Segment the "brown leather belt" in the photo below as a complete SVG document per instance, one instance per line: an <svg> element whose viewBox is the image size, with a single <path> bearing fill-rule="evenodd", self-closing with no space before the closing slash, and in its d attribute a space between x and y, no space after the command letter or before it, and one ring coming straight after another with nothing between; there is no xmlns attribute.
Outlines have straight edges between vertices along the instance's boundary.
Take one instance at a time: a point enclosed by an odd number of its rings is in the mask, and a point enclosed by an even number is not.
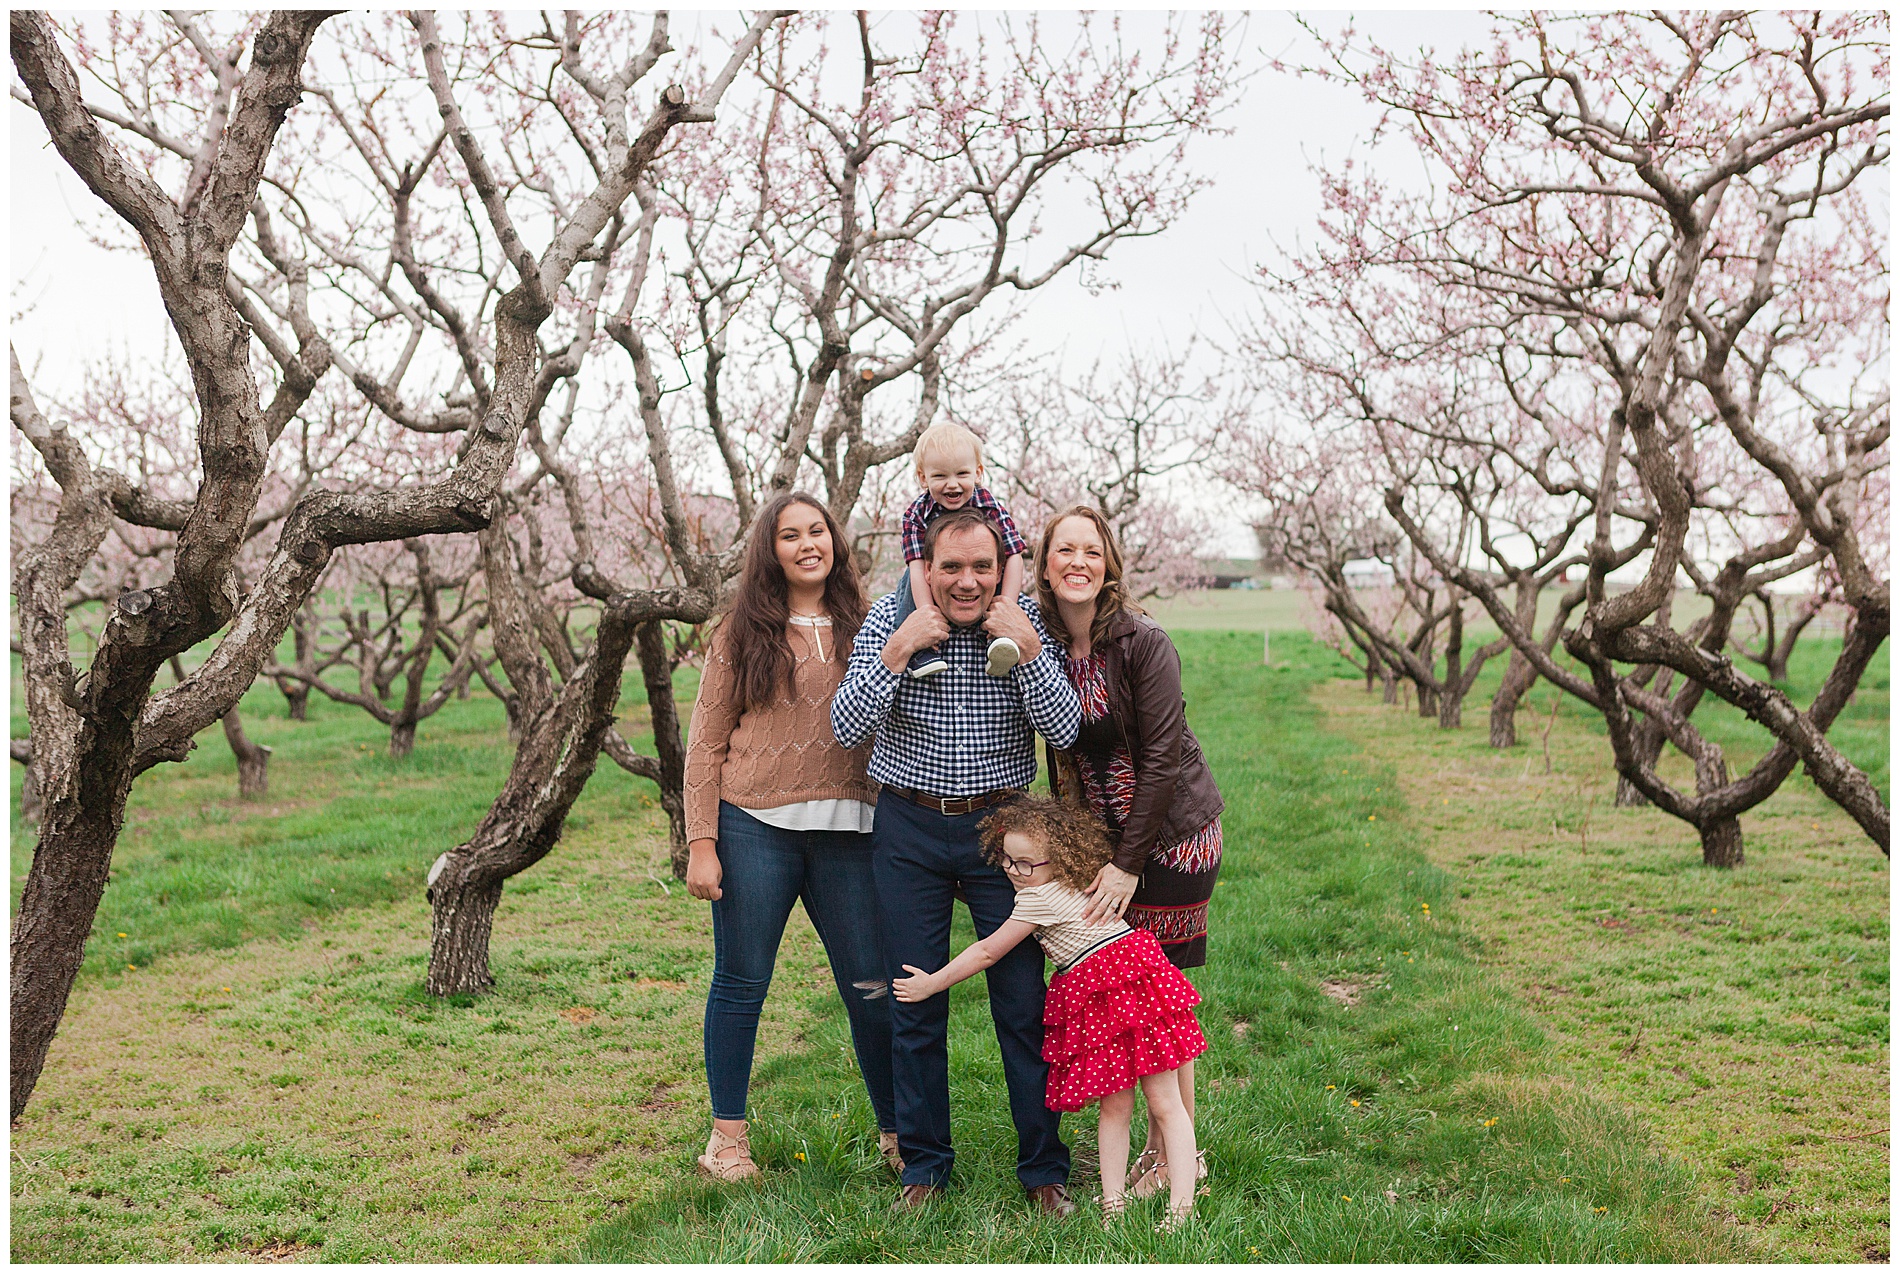
<svg viewBox="0 0 1900 1274"><path fill-rule="evenodd" d="M881 786L881 792L894 794L914 803L937 811L946 816L958 816L994 806L1021 795L1023 789L1000 789L967 798L946 798L886 783Z"/></svg>

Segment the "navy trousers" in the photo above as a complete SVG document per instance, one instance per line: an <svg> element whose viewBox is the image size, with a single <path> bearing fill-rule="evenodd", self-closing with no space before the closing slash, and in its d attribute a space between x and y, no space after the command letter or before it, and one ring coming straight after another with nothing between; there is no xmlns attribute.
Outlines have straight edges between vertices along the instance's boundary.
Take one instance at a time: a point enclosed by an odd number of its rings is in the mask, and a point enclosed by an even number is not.
<svg viewBox="0 0 1900 1274"><path fill-rule="evenodd" d="M954 889L961 884L979 937L987 937L1010 916L1015 893L1002 871L982 860L976 826L988 810L949 817L886 791L878 802L873 834L873 870L882 914L891 976L902 977L905 963L933 972L948 963ZM1068 1182L1070 1153L1058 1135L1060 1115L1045 1105L1047 1066L1041 1058L1045 991L1042 950L1031 938L986 971L990 1005L1018 1140L1017 1176L1025 1189ZM917 1003L892 1002L892 1068L898 1140L905 1163L904 1184L946 1185L953 1166L947 1056L948 993Z"/></svg>

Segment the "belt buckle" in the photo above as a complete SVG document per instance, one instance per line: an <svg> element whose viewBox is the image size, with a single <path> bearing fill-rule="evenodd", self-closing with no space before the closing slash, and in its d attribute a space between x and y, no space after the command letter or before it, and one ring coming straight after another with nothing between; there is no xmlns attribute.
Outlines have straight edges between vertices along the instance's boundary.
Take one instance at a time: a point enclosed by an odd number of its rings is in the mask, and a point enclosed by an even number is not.
<svg viewBox="0 0 1900 1274"><path fill-rule="evenodd" d="M959 816L966 815L976 808L973 798L943 798L939 803L941 813L945 816ZM962 805L962 809L952 810L951 805Z"/></svg>

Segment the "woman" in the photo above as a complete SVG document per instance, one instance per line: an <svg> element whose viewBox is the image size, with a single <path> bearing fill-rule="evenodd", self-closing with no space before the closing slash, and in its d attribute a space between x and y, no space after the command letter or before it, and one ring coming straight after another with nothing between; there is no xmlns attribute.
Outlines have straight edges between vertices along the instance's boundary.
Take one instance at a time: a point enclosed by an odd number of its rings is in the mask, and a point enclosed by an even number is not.
<svg viewBox="0 0 1900 1274"><path fill-rule="evenodd" d="M843 749L832 734L829 711L866 606L855 564L830 513L812 496L793 492L776 498L761 511L749 536L736 598L711 640L691 725L685 780L689 893L713 903L715 962L704 1027L704 1048L714 1125L699 1167L720 1182L756 1176L746 1130L746 1103L758 1025L782 933L795 899L801 901L824 946L848 1013L856 1053L880 1131L880 1151L900 1171L896 1148L889 999L867 999L852 983L883 982L887 974L871 861L871 829L876 789L866 773L869 748Z"/></svg>
<svg viewBox="0 0 1900 1274"><path fill-rule="evenodd" d="M1063 795L1084 801L1117 840L1115 854L1093 880L1091 921L1122 915L1130 926L1152 932L1170 961L1183 971L1205 965L1208 905L1220 870L1222 800L1199 744L1186 722L1179 657L1169 637L1127 595L1122 554L1112 528L1096 509L1077 505L1048 522L1038 549L1034 572L1044 620L1052 636L1067 649L1066 669L1082 703L1084 720L1073 750L1051 757L1052 784ZM1168 1168L1151 1120L1150 1141L1133 1166L1133 1192L1144 1197L1168 1184ZM1191 1118L1195 1109L1193 1061L1178 1069L1182 1100ZM1205 1177L1204 1154L1195 1170Z"/></svg>

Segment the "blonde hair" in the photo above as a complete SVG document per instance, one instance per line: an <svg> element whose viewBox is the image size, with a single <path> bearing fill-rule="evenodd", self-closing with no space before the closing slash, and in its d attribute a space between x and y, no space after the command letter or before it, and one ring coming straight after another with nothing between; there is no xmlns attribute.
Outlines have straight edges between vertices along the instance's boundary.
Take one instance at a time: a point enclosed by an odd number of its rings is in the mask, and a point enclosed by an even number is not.
<svg viewBox="0 0 1900 1274"><path fill-rule="evenodd" d="M979 468L983 467L983 451L981 438L966 426L950 421L942 421L928 427L919 437L914 449L915 468L921 473L927 459L966 451L974 457Z"/></svg>

